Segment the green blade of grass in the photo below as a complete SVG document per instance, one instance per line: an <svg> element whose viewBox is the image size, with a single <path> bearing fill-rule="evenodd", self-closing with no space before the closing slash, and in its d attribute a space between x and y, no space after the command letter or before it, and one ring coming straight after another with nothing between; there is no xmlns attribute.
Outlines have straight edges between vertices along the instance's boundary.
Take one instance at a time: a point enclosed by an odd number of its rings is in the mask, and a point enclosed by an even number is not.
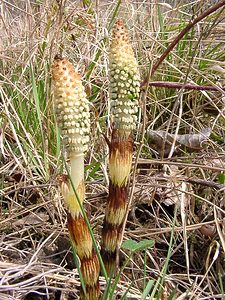
<svg viewBox="0 0 225 300"><path fill-rule="evenodd" d="M35 103L35 107L37 115L38 125L36 129L37 131L40 130L42 148L42 152L45 168L45 170L48 170L48 163L46 155L45 143L45 139L43 129L43 123L41 114L42 114L41 110L40 99L38 92L34 74L32 65L30 65L30 74L31 78L33 95Z"/></svg>
<svg viewBox="0 0 225 300"><path fill-rule="evenodd" d="M140 300L145 300L147 296L148 296L151 289L154 283L154 280L149 280L145 288Z"/></svg>

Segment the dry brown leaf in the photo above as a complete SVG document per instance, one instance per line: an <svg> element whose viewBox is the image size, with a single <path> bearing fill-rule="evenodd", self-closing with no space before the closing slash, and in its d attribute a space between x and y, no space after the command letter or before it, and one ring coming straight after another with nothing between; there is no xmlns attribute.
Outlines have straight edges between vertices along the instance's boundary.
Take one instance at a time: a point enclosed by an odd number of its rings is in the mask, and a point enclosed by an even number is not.
<svg viewBox="0 0 225 300"><path fill-rule="evenodd" d="M164 197L162 202L167 206L182 202L180 201L182 200L183 201L182 206L187 207L190 201L190 194L185 193L186 191L190 192L190 189L191 185L182 181L179 180L179 178L177 178L177 181L172 181L168 182L167 186L168 186L167 192L165 192ZM185 189L184 191L184 187L185 185Z"/></svg>
<svg viewBox="0 0 225 300"><path fill-rule="evenodd" d="M165 180L162 185L167 186L164 188L160 187L156 189L157 194L159 194L162 200L161 202L168 206L183 202L181 206L186 207L189 205L190 201L191 184L187 183L183 181L183 177L180 173L180 170L175 165L168 169L170 170L170 174L160 172L160 173L156 174L156 178L159 177L158 181L162 182L164 178Z"/></svg>
<svg viewBox="0 0 225 300"><path fill-rule="evenodd" d="M164 154L164 156L168 156L170 152L174 139L176 140L175 143L175 149L174 154L176 154L180 153L184 149L189 152L200 151L209 138L211 133L211 129L209 128L204 128L200 133L194 134L190 134L176 135L165 132L167 131L157 130L159 131L152 130L148 130L147 133L148 138L149 142L149 145L160 154Z"/></svg>
<svg viewBox="0 0 225 300"><path fill-rule="evenodd" d="M200 133L196 134L188 134L178 135L177 140L180 144L191 149L200 150L203 148L204 143L206 143L211 134L212 130L209 128L203 128Z"/></svg>
<svg viewBox="0 0 225 300"><path fill-rule="evenodd" d="M201 233L202 234L205 236L212 238L215 236L216 232L216 227L215 225L205 224L204 226L203 224L199 230Z"/></svg>
<svg viewBox="0 0 225 300"><path fill-rule="evenodd" d="M225 168L225 157L224 155L219 158L208 157L204 157L201 159L201 163L203 163L203 164L208 166L218 168L216 167L222 168L220 167Z"/></svg>
<svg viewBox="0 0 225 300"><path fill-rule="evenodd" d="M49 217L46 213L39 212L41 213L31 213L24 217L12 223L13 228L14 227L17 227L27 225L36 225L41 224L48 221Z"/></svg>

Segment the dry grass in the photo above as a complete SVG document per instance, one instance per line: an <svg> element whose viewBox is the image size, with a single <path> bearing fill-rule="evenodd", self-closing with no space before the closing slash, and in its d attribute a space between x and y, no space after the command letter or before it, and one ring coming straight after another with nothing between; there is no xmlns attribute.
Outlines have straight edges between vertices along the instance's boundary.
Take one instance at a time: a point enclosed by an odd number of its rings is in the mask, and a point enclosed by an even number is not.
<svg viewBox="0 0 225 300"><path fill-rule="evenodd" d="M125 1L119 6L118 15L112 15L119 1L96 1L92 8L80 1L65 1L59 6L60 1L13 1L1 1L1 28L2 38L0 42L0 109L1 208L0 223L0 299L77 299L79 278L73 261L66 224L66 214L57 185L57 176L63 172L59 137L52 108L50 66L55 53L62 52L82 73L92 106L92 143L87 159L87 194L86 209L90 217L97 241L99 241L107 191L107 148L102 136L110 122L109 116L107 52L110 25L118 16L125 19L131 33L131 38L140 66L143 79L170 42L194 14L199 15L210 3L206 1L194 1L190 4L182 5L182 1L176 1L177 5L157 4L141 1ZM154 248L135 253L123 273L114 295L122 296L131 284L127 299L142 299L143 290L150 279L154 280L149 299L224 299L225 203L224 189L225 167L224 97L219 86L225 86L224 39L224 11L219 11L204 20L185 36L159 68L151 80L218 86L218 92L178 90L152 87L141 98L138 130L136 136L136 154L135 174L131 186L133 196L124 238L139 241L147 238L156 240ZM204 128L210 127L212 132L204 147L189 151L184 147L174 156L175 140L166 156L159 146L150 144L145 133L142 140L143 124L150 130L162 130L176 135L198 133ZM128 252L122 251L121 264L126 260ZM105 281L101 277L101 289L105 290Z"/></svg>

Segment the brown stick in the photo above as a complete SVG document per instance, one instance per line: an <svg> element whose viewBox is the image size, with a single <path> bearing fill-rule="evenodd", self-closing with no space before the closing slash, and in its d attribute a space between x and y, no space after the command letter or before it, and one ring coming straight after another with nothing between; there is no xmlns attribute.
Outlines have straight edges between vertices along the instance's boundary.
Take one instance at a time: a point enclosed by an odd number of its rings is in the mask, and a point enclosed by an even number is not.
<svg viewBox="0 0 225 300"><path fill-rule="evenodd" d="M192 184L197 184L209 187L214 188L218 190L224 190L225 188L225 184L219 184L212 181L208 181L200 179L186 179L188 180L184 180Z"/></svg>
<svg viewBox="0 0 225 300"><path fill-rule="evenodd" d="M167 48L158 60L154 65L151 70L151 74L150 76L152 77L159 66L167 56L173 49L188 31L195 25L203 19L211 14L220 8L225 5L225 0L222 0L222 1L213 6L207 10L199 16L189 21L188 25L182 30ZM141 87L145 86L147 84L149 76L147 76L143 81L141 84Z"/></svg>
<svg viewBox="0 0 225 300"><path fill-rule="evenodd" d="M178 89L193 90L213 91L221 91L219 90L225 91L225 87L217 87L219 88L212 86L206 86L190 84L186 84L173 82L164 82L158 81L156 82L151 82L150 81L149 86L161 87L170 88Z"/></svg>
<svg viewBox="0 0 225 300"><path fill-rule="evenodd" d="M202 180L204 179L188 178L182 178L181 177L180 182L187 182L192 184L196 184L208 187L213 188L217 190L225 190L225 184L220 184L212 181ZM163 181L170 182L172 178L166 177L151 176L152 181L153 180L157 180L158 182ZM153 186L151 183L150 186ZM178 178L177 180L179 180Z"/></svg>
<svg viewBox="0 0 225 300"><path fill-rule="evenodd" d="M147 159L139 159L138 162L139 165L144 164L160 164L164 165L164 164L180 166L184 167L195 168L201 168L205 170L220 171L224 172L225 170L225 168L221 167L215 167L207 165L199 164L192 164L184 162L179 162L167 160L165 158L165 160Z"/></svg>

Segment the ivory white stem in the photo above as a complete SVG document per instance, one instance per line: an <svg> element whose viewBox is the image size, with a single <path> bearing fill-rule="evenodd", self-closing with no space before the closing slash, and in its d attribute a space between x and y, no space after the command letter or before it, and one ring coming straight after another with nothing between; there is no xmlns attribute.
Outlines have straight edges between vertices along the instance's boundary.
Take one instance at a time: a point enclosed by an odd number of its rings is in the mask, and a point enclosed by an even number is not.
<svg viewBox="0 0 225 300"><path fill-rule="evenodd" d="M65 186L63 190L63 194L65 201L65 202L73 218L77 216L81 213L81 209L78 200L78 198L82 206L84 199L85 195L84 176L84 156L83 152L78 154L76 153L69 156L71 169L70 173L71 179L72 182L65 189ZM74 191L75 188L76 194Z"/></svg>

